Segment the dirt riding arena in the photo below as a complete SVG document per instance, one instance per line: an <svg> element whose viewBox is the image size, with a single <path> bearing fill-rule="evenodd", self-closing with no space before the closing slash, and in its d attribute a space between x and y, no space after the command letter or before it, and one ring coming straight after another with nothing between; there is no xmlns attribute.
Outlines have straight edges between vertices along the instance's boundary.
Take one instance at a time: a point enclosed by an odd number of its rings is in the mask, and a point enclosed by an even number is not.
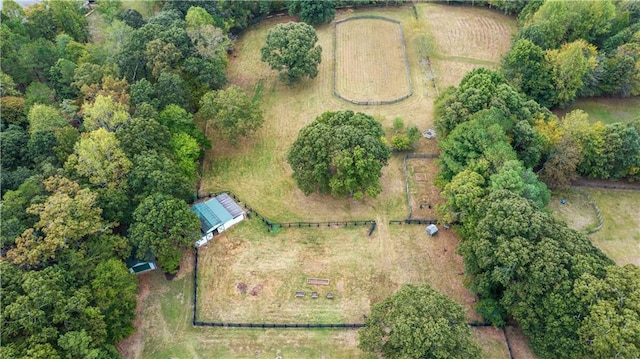
<svg viewBox="0 0 640 359"><path fill-rule="evenodd" d="M408 72L406 53L401 25L394 20L383 18L361 18L357 17L345 19L335 24L335 92L339 97L358 104L370 104L394 102L405 98L411 95L412 89Z"/></svg>

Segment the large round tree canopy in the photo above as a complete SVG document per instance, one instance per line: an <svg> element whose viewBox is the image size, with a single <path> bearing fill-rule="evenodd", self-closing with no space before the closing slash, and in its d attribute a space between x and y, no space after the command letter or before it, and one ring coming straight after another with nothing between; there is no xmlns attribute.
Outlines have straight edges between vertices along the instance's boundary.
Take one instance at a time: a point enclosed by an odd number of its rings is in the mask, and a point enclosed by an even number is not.
<svg viewBox="0 0 640 359"><path fill-rule="evenodd" d="M335 196L353 196L357 198L362 198L366 195L374 197L383 190L378 180L382 174L381 169L386 165L391 153L383 138L384 132L381 125L371 116L361 113L355 113L351 111L340 111L336 112L326 112L318 117L310 124L301 130L288 155L288 161L294 171L293 176L298 186L306 195L316 191L322 193L330 193Z"/></svg>
<svg viewBox="0 0 640 359"><path fill-rule="evenodd" d="M428 286L405 285L392 295L383 301L372 306L371 315L365 319L365 326L359 330L359 348L378 357L391 358L411 358L470 359L479 358L481 353L477 344L473 339L471 330L466 322L466 316L462 306Z"/></svg>

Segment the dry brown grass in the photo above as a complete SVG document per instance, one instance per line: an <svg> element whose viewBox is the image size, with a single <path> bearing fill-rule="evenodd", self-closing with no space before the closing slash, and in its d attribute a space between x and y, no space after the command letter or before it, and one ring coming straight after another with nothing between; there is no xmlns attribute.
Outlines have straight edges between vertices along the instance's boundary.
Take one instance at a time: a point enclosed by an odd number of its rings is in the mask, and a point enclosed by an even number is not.
<svg viewBox="0 0 640 359"><path fill-rule="evenodd" d="M549 208L552 212L554 216L564 221L570 228L582 231L590 227L594 227L599 223L596 214L596 210L585 195L579 191L573 190L565 190L563 191L555 191L549 204ZM566 204L560 204L562 199L566 199Z"/></svg>
<svg viewBox="0 0 640 359"><path fill-rule="evenodd" d="M436 218L435 209L437 205L444 203L444 201L440 196L440 189L433 184L433 179L438 170L437 164L435 159L425 159L413 158L407 160L407 168L409 184L409 190L412 208L412 218ZM424 175L428 179L425 181L420 180Z"/></svg>
<svg viewBox="0 0 640 359"><path fill-rule="evenodd" d="M515 18L503 15L492 10L475 7L459 6L449 6L431 3L416 4L419 15L425 22L429 30L432 63L437 74L437 83L440 88L444 88L448 86L457 86L464 75L469 71L477 67L497 69L502 57L510 49L512 36L517 32L517 26Z"/></svg>
<svg viewBox="0 0 640 359"><path fill-rule="evenodd" d="M259 52L268 30L277 23L291 20L283 18L264 22L246 31L240 39L229 67L229 77L232 83L239 84L249 91L253 90L258 81L263 82L262 105L265 112L265 125L253 138L243 142L239 147L233 148L213 138L214 147L207 155L201 192L231 190L264 215L280 221L308 220L367 219L378 213L384 213L392 217L402 216L405 211L402 198L403 182L399 159L392 159L383 172L382 182L384 190L376 199L367 199L363 202L352 200L336 200L328 196L316 195L305 196L296 186L291 177L291 170L286 161L286 152L302 127L308 124L324 111L348 109L381 116L383 127L390 127L394 117L402 116L407 126L416 125L422 129L433 127L432 112L433 100L423 95L426 91L416 91L415 95L396 104L380 106L357 106L333 96L333 25L322 25L317 28L319 43L323 49L322 61L317 78L304 80L293 87L289 87L278 79L278 75L261 62ZM383 9L366 13L384 16L401 21L405 27L405 36L410 39L425 31L424 26L413 18L410 7ZM410 67L418 70L417 48L407 45ZM360 11L338 13L338 18L357 15ZM420 71L411 70L414 83L419 79Z"/></svg>
<svg viewBox="0 0 640 359"><path fill-rule="evenodd" d="M364 315L370 312L370 307L393 293L403 284L430 283L441 292L464 304L471 320L480 320L472 309L474 299L462 285L461 279L463 270L461 259L455 252L457 238L449 231L443 231L436 237L427 236L422 226L391 226L381 220L372 236L367 236L368 227L307 229L282 229L278 234L267 234L261 223L257 221L248 222L211 242L200 250L199 265L199 320L208 321L264 323L361 323ZM330 286L306 285L306 278L325 278L330 280ZM306 298L295 298L296 291L306 291ZM320 299L309 298L312 291L319 291ZM335 293L335 298L331 300L325 298L327 292Z"/></svg>
<svg viewBox="0 0 640 359"><path fill-rule="evenodd" d="M496 63L500 62L502 55L510 49L511 39L516 30L516 23L515 18L506 16L494 11L477 7L455 6L449 6L438 4L427 3L417 5L418 12L428 25L436 45L437 52L440 57L482 60Z"/></svg>
<svg viewBox="0 0 640 359"><path fill-rule="evenodd" d="M527 342L527 340L524 334L520 328L515 326L507 326L505 329L508 337L512 352L514 358L521 359L533 359L537 358L529 348Z"/></svg>
<svg viewBox="0 0 640 359"><path fill-rule="evenodd" d="M640 266L640 191L587 189L586 191L594 198L602 213L604 220L604 225L601 230L589 236L592 242L619 265L623 265L631 263Z"/></svg>
<svg viewBox="0 0 640 359"><path fill-rule="evenodd" d="M482 349L482 357L489 359L510 359L509 354L502 329L490 327L473 327L473 333L476 340L480 345ZM517 359L521 359L518 356Z"/></svg>
<svg viewBox="0 0 640 359"><path fill-rule="evenodd" d="M336 46L335 90L345 99L362 102L394 101L410 94L411 88L408 77L408 69L405 64L404 40L399 24L381 19L360 18L338 23L335 28Z"/></svg>

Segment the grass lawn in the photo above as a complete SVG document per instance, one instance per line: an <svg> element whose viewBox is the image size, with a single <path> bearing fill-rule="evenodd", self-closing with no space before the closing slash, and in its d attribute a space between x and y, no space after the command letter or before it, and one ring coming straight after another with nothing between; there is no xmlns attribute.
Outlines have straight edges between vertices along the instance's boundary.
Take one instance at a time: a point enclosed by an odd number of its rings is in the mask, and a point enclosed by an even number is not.
<svg viewBox="0 0 640 359"><path fill-rule="evenodd" d="M582 190L570 189L565 190L554 191L551 200L549 204L549 208L556 217L566 222L569 227L581 231L594 228L598 225L598 221L595 208L589 201L587 197ZM564 204L560 203L563 198L567 202Z"/></svg>
<svg viewBox="0 0 640 359"><path fill-rule="evenodd" d="M396 104L380 106L357 106L333 96L333 24L320 25L316 29L324 53L318 76L290 87L280 81L277 74L260 61L260 51L268 30L276 24L291 20L285 17L263 22L246 30L238 40L228 68L229 80L252 94L260 86L265 123L259 132L234 148L212 136L213 149L206 154L200 193L231 190L264 216L278 222L376 219L378 226L372 237L367 237L368 226L349 229L285 229L269 234L256 219L243 223L203 249L200 266L199 320L304 322L325 321L360 321L371 305L383 299L404 283L427 283L464 306L469 320L480 319L473 309L474 297L464 288L462 259L454 252L459 240L452 231L441 231L436 238L426 237L423 226L389 225L387 220L406 218L406 208L401 156L393 156L380 179L384 190L376 199L338 199L316 194L306 196L296 187L286 160L287 151L301 129L323 112L348 109L377 115L385 129L391 129L394 117L402 117L406 126L416 125L421 129L433 128L433 103L435 92L430 81L425 81L420 62L425 45L431 51L439 85L456 84L468 69L485 64L497 65L500 57L509 47L511 34L515 31L515 20L485 9L447 6L436 4L418 4L418 20L410 7L340 11L336 19L362 14L385 16L400 21L404 33L414 95ZM301 330L279 329L257 330L213 328L195 328L191 326L192 258L187 257L177 278L169 283L157 272L142 275L137 320L138 331L119 346L126 358L249 358L273 358L280 351L285 358L357 358L365 355L357 349L357 330ZM440 200L431 183L435 175L433 161L411 160L413 207L425 197L434 203ZM486 358L506 358L503 339L489 328L473 330ZM294 291L316 289L305 285L305 279L310 276L330 279L330 284L321 294L331 289L337 296L332 302L324 298L295 300ZM421 140L419 152L434 152L435 141ZM532 357L523 340L518 349ZM239 283L247 284L247 294L240 294ZM447 37L433 36L438 31L447 31ZM432 43L424 44L423 39L434 39ZM471 40L463 41L463 36L472 36Z"/></svg>
<svg viewBox="0 0 640 359"><path fill-rule="evenodd" d="M592 196L600 209L604 220L604 225L601 230L588 236L592 242L619 265L624 265L630 263L640 266L640 191L592 189L582 189ZM593 208L589 205L584 197L574 190L563 191L553 194L552 201L549 207L554 215L562 219L572 228L582 230L597 222ZM559 204L560 198L567 198L567 205Z"/></svg>
<svg viewBox="0 0 640 359"><path fill-rule="evenodd" d="M589 114L589 119L593 122L600 121L606 124L618 122L623 122L627 123L636 120L640 120L640 96L625 98L589 98L579 99L565 109L560 109L554 110L554 113L560 117L576 109L581 109Z"/></svg>
<svg viewBox="0 0 640 359"><path fill-rule="evenodd" d="M604 190L589 189L587 190L595 200L601 210L604 220L604 225L602 229L594 234L590 235L592 242L619 265L624 265L630 263L640 266L640 191Z"/></svg>
<svg viewBox="0 0 640 359"><path fill-rule="evenodd" d="M150 0L126 0L122 1L121 8L128 9L133 9L137 11L142 15L145 20L154 14L157 9L156 1Z"/></svg>

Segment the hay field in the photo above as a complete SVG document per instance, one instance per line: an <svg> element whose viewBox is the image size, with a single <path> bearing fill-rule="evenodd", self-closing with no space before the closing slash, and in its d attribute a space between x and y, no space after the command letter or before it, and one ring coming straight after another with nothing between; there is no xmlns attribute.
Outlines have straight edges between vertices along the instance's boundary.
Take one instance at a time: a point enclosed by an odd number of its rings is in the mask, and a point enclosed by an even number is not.
<svg viewBox="0 0 640 359"><path fill-rule="evenodd" d="M422 3L416 5L418 13L428 27L432 61L438 75L438 86L442 88L449 86L457 86L459 82L466 73L474 68L481 66L487 68L498 69L502 56L510 49L512 36L517 33L517 25L515 17L505 16L498 12L483 8L462 6L450 6L433 3Z"/></svg>
<svg viewBox="0 0 640 359"><path fill-rule="evenodd" d="M335 91L342 97L350 101L363 102L389 102L410 95L411 91L408 75L409 70L405 64L404 38L399 24L381 19L359 18L335 24Z"/></svg>
<svg viewBox="0 0 640 359"><path fill-rule="evenodd" d="M466 302L470 320L480 320L471 308L474 299L463 286L460 279L463 268L461 258L454 252L458 240L448 230L435 237L427 236L422 226L391 226L381 221L371 237L367 236L369 227L284 229L276 233L267 233L259 220L252 220L201 248L199 253L198 320L205 321L255 323L361 323L372 305L391 295L403 284L436 283L435 288L462 303ZM330 279L330 285L307 285L306 278ZM296 291L306 291L305 298L295 298ZM319 292L319 299L309 298L312 291ZM328 291L335 295L334 299L325 298Z"/></svg>

